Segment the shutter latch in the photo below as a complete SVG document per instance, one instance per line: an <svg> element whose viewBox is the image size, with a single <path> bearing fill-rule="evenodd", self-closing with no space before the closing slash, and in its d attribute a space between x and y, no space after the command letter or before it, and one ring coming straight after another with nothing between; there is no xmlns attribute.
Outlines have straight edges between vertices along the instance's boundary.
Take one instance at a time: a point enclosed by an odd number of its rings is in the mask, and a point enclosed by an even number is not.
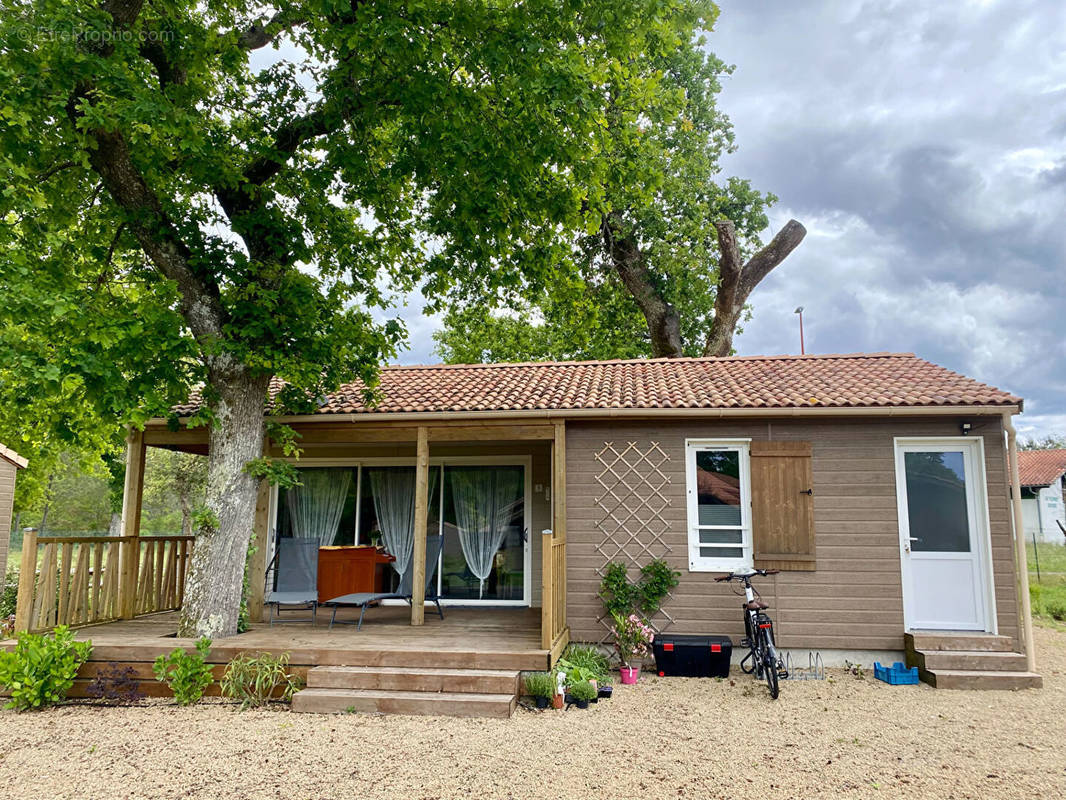
<svg viewBox="0 0 1066 800"><path fill-rule="evenodd" d="M813 489L808 488L810 489L800 491L799 493L801 494L805 494L809 496L813 496Z"/></svg>

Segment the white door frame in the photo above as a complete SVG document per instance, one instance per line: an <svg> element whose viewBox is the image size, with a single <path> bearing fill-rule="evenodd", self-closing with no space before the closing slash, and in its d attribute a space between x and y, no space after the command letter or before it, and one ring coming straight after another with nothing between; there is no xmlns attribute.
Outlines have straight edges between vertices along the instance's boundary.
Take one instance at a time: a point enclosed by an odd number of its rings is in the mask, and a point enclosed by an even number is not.
<svg viewBox="0 0 1066 800"><path fill-rule="evenodd" d="M905 630L913 630L914 613L908 596L909 574L909 521L904 452L912 451L962 450L967 478L967 500L969 515L976 532L977 545L974 552L978 560L978 570L984 602L981 609L984 619L977 630L994 634L998 632L992 561L990 524L983 436L960 436L956 437L894 437L894 450L902 589ZM944 630L954 629L945 625Z"/></svg>
<svg viewBox="0 0 1066 800"><path fill-rule="evenodd" d="M441 606L530 607L532 595L532 455L520 455L451 456L431 457L428 466L523 466L524 488L523 502L525 535L523 561L524 576L523 596L520 600L440 599ZM359 467L396 466L415 467L415 458L393 458L369 457L365 458L314 458L286 459L299 468L334 467L355 468ZM275 484L271 488L270 535L271 549L275 541L278 509L278 488ZM443 515L438 513L440 532L443 536ZM404 601L384 601L385 605L403 605ZM440 589L441 574L438 568L437 581ZM361 470L358 477L358 484L362 483ZM359 532L357 515L357 537Z"/></svg>

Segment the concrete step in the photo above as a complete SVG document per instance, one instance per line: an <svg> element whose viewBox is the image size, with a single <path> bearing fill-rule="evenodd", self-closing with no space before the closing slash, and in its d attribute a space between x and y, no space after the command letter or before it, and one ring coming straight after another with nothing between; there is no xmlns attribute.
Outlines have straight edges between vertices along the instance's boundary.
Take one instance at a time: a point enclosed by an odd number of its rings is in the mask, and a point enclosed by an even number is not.
<svg viewBox="0 0 1066 800"><path fill-rule="evenodd" d="M1014 672L979 670L939 670L920 672L921 679L939 689L1003 690L1042 688L1042 678L1039 674L1028 672Z"/></svg>
<svg viewBox="0 0 1066 800"><path fill-rule="evenodd" d="M905 645L907 650L924 651L962 651L1007 652L1013 651L1013 641L1011 637L988 634L975 634L948 632L916 632L905 634Z"/></svg>
<svg viewBox="0 0 1066 800"><path fill-rule="evenodd" d="M441 692L491 694L515 694L518 690L519 671L501 670L451 669L404 667L351 667L325 666L312 668L307 675L307 688L330 688L409 691L416 692Z"/></svg>
<svg viewBox="0 0 1066 800"><path fill-rule="evenodd" d="M921 670L1006 671L1025 672L1027 665L1026 656L1021 653L993 651L957 651L931 650L908 653L908 665L917 666Z"/></svg>
<svg viewBox="0 0 1066 800"><path fill-rule="evenodd" d="M292 711L298 713L372 713L469 717L510 718L518 700L514 693L473 693L402 691L387 691L363 689L307 688L293 696Z"/></svg>

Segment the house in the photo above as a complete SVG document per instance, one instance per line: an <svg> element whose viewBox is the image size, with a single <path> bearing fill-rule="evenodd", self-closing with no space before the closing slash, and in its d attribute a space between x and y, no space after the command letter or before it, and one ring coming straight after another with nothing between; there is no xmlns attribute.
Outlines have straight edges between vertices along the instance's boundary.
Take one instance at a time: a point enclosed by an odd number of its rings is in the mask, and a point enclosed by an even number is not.
<svg viewBox="0 0 1066 800"><path fill-rule="evenodd" d="M1013 415L1022 411L1022 399L908 354L866 354L396 367L382 369L377 405L365 405L362 385L345 386L324 399L314 414L284 418L300 435L304 476L300 499L263 484L255 516L257 549L250 567L252 618L263 618L263 592L278 536L311 535L324 545L352 546L385 541L400 565L413 564L414 604L372 611L362 630L290 625L253 631L215 644L219 659L244 647L283 649L310 671L293 710L440 710L452 700L444 669L489 670L463 683L509 680L511 688L488 713L510 714L516 678L497 671L547 668L569 641L606 642L610 634L597 593L604 568L614 560L636 569L660 557L680 572L680 583L651 622L662 631L743 635L740 600L714 576L751 565L781 571L755 582L772 609L778 643L784 650L819 651L827 662L908 659L937 687L1036 687L1029 611L1023 540L1014 536L1022 521L1009 486L1018 484ZM185 557L192 543L137 537L145 447L207 452L204 428L171 430L163 419L130 434L122 548L144 541L139 573L135 562L95 620L179 606ZM170 638L146 648L147 621L133 632L132 622L92 628L96 648L114 661L124 640L141 660L174 645ZM428 615L420 599L427 532L443 536L443 550L433 578L446 614ZM26 626L55 624L48 591L43 606L26 612ZM440 692L431 703L385 695L400 686ZM474 699L458 697L455 713L473 713ZM175 411L187 417L201 402L195 397Z"/></svg>
<svg viewBox="0 0 1066 800"><path fill-rule="evenodd" d="M14 451L0 443L0 580L6 573L10 539L10 532L13 508L15 484L17 471L26 467L28 462Z"/></svg>
<svg viewBox="0 0 1066 800"><path fill-rule="evenodd" d="M1030 541L1036 540L1061 544L1066 544L1066 463L1066 450L1062 449L1030 450L1018 452L1025 537Z"/></svg>

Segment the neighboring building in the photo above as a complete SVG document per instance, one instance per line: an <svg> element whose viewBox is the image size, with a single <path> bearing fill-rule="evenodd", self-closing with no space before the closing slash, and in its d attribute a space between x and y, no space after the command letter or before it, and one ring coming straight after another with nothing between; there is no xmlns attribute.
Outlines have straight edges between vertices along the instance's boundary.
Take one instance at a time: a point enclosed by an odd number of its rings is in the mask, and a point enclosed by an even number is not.
<svg viewBox="0 0 1066 800"><path fill-rule="evenodd" d="M7 559L10 540L10 530L13 508L13 504L16 474L18 470L26 467L28 461L0 443L0 578L6 574Z"/></svg>
<svg viewBox="0 0 1066 800"><path fill-rule="evenodd" d="M1066 449L1030 450L1019 452L1019 466L1023 515L1026 540L1031 541L1035 535L1039 541L1066 544L1066 495Z"/></svg>

